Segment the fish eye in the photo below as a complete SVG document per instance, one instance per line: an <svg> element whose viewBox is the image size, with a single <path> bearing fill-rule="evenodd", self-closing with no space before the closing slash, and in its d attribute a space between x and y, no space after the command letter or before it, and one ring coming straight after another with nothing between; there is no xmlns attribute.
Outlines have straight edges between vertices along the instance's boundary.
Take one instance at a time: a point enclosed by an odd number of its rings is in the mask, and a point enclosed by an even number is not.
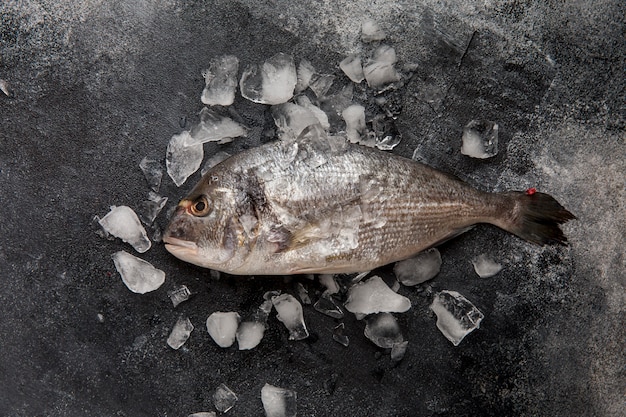
<svg viewBox="0 0 626 417"><path fill-rule="evenodd" d="M207 198L203 196L201 196L190 206L191 212L193 215L198 216L204 216L208 214L210 209Z"/></svg>

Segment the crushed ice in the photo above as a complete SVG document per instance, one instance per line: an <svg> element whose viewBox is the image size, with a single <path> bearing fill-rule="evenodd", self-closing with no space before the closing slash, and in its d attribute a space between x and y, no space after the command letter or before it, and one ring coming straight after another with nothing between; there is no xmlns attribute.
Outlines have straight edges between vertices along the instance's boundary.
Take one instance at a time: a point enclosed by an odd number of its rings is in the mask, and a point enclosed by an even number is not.
<svg viewBox="0 0 626 417"><path fill-rule="evenodd" d="M390 289L380 277L374 276L366 281L358 283L350 288L348 292L348 298L345 307L348 311L355 313L357 317L382 312L404 312L411 308L411 303L409 299L396 293Z"/></svg>
<svg viewBox="0 0 626 417"><path fill-rule="evenodd" d="M168 197L163 197L157 194L153 191L150 191L146 200L141 203L141 210L139 213L140 218L143 223L149 226L153 224L156 218L163 208L168 201Z"/></svg>
<svg viewBox="0 0 626 417"><path fill-rule="evenodd" d="M435 248L431 248L413 257L396 263L394 267L394 273L399 282L406 286L413 286L422 283L435 277L439 272L441 267L442 261L439 251Z"/></svg>
<svg viewBox="0 0 626 417"><path fill-rule="evenodd" d="M283 53L278 53L265 61L261 66L255 65L248 66L243 73L240 82L240 90L243 97L256 103L273 105L285 103L292 98L298 79L293 57Z"/></svg>
<svg viewBox="0 0 626 417"><path fill-rule="evenodd" d="M375 344L380 347L385 348L391 348L396 344L403 342L404 340L400 327L393 315L389 313L383 312L366 317L365 320L366 325L364 331L365 336Z"/></svg>
<svg viewBox="0 0 626 417"><path fill-rule="evenodd" d="M455 291L444 290L436 294L430 307L437 316L437 326L447 339L451 341L456 347L460 343L465 336L479 327L480 323L484 316L472 303L459 293Z"/></svg>
<svg viewBox="0 0 626 417"><path fill-rule="evenodd" d="M240 320L239 314L235 312L213 312L207 319L206 324L207 330L209 334L218 346L225 348L232 346L235 340L237 330Z"/></svg>
<svg viewBox="0 0 626 417"><path fill-rule="evenodd" d="M172 330L167 340L167 344L173 349L177 350L187 341L190 335L194 328L193 324L191 322L188 318L184 318L180 317L177 321Z"/></svg>
<svg viewBox="0 0 626 417"><path fill-rule="evenodd" d="M304 321L302 307L294 296L287 294L277 295L271 298L272 302L277 312L277 319L282 322L289 331L289 340L299 340L306 339L309 335L309 334Z"/></svg>
<svg viewBox="0 0 626 417"><path fill-rule="evenodd" d="M151 243L144 228L141 224L137 215L129 206L111 206L110 212L98 221L99 223L106 232L121 239L125 242L130 244L138 253L143 253L150 249Z"/></svg>
<svg viewBox="0 0 626 417"><path fill-rule="evenodd" d="M148 262L134 256L124 251L118 251L112 255L113 260L116 268L120 274L123 282L133 292L142 294L156 290L165 282L165 273L158 269Z"/></svg>
<svg viewBox="0 0 626 417"><path fill-rule="evenodd" d="M160 187L163 173L162 168L161 162L145 157L141 160L139 165L149 186L154 192L158 192Z"/></svg>
<svg viewBox="0 0 626 417"><path fill-rule="evenodd" d="M186 181L188 177L198 170L202 162L204 154L202 143L187 147L186 143L193 142L189 131L183 131L182 133L172 136L167 148L166 157L166 165L168 174L175 184L179 187Z"/></svg>
<svg viewBox="0 0 626 417"><path fill-rule="evenodd" d="M184 147L189 147L209 142L227 143L238 137L246 136L247 132L246 128L228 117L221 115L216 111L206 107L201 110L199 123L192 128L188 135L185 135L182 143Z"/></svg>
<svg viewBox="0 0 626 417"><path fill-rule="evenodd" d="M183 285L168 292L168 296L173 304L173 307L177 307L181 303L188 300L192 294L188 287Z"/></svg>
<svg viewBox="0 0 626 417"><path fill-rule="evenodd" d="M499 127L497 123L485 120L472 120L467 124L463 130L461 153L474 158L485 159L497 155L498 149L498 135Z"/></svg>
<svg viewBox="0 0 626 417"><path fill-rule="evenodd" d="M239 61L237 57L230 55L226 55L212 59L209 68L202 73L205 80L206 85L202 93L201 100L205 105L216 105L229 106L234 102L235 96L235 92L237 85L237 77L239 65Z"/></svg>
<svg viewBox="0 0 626 417"><path fill-rule="evenodd" d="M270 385L266 383L261 390L261 398L266 417L296 417L296 403L297 395L295 391Z"/></svg>
<svg viewBox="0 0 626 417"><path fill-rule="evenodd" d="M228 152L219 151L208 159L203 166L201 170L201 176L203 176L212 168L227 159L231 156Z"/></svg>
<svg viewBox="0 0 626 417"><path fill-rule="evenodd" d="M492 258L485 254L479 255L471 261L474 267L475 272L482 278L488 278L494 276L502 270L502 265L494 261Z"/></svg>
<svg viewBox="0 0 626 417"><path fill-rule="evenodd" d="M218 386L213 394L213 403L215 407L219 412L223 413L227 412L234 407L235 403L238 401L238 397L229 387L222 383Z"/></svg>

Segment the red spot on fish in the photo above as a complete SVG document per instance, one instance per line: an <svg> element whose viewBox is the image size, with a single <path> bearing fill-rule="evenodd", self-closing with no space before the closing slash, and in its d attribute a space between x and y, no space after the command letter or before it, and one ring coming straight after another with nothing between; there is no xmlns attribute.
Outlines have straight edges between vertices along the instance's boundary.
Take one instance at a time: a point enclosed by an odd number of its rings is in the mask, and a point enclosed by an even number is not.
<svg viewBox="0 0 626 417"><path fill-rule="evenodd" d="M530 196L534 195L536 192L536 188L532 187L530 188L528 188L525 193Z"/></svg>

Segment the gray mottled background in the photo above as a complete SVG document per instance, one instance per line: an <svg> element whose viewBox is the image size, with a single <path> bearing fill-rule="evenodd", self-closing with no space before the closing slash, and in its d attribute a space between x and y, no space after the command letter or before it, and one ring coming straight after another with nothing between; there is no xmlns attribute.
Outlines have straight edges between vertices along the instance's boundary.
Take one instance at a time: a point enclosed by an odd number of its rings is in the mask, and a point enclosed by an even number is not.
<svg viewBox="0 0 626 417"><path fill-rule="evenodd" d="M265 382L297 390L300 416L617 416L625 414L625 180L624 3L618 0L600 1L352 1L67 1L4 1L0 6L0 78L9 81L15 97L0 96L0 416L181 416L212 408L211 393L222 382L239 394L240 400L228 416L262 416L260 390ZM169 137L197 119L203 82L201 72L216 54L235 54L246 65L283 51L310 60L320 71L340 74L336 64L348 53L360 51L359 28L363 17L377 18L403 61L419 64L414 78L396 98L403 108L397 124L405 139L394 152L429 163L486 190L537 188L553 195L579 217L565 227L571 246L538 248L486 225L440 247L444 262L439 277L420 287L400 290L414 303L411 311L398 316L410 349L398 365L363 337L363 323L349 317L344 320L351 343L347 349L330 338L336 322L306 306L304 314L313 337L293 343L274 316L261 346L249 352L217 348L204 329L204 319L215 310L237 310L244 316L254 310L267 290L293 291L294 282L304 282L315 294L317 283L272 277L211 279L209 272L175 260L158 244L143 257L167 273L166 283L157 291L141 296L126 290L109 256L126 245L97 237L91 218L114 204L136 207L149 191L137 164L146 154L163 158ZM432 290L457 289L486 313L481 328L455 347L442 337L428 308ZM473 118L490 118L501 123L500 155L489 161L473 161L459 155L461 127ZM250 138L222 147L231 152L265 141L267 109L238 98L234 105L252 131ZM196 327L185 347L175 352L164 343L179 314L189 316ZM478 279L468 260L485 251L504 263L503 271L491 279ZM198 294L174 310L166 291L184 283ZM174 205L198 178L198 173L179 189L166 177L161 190Z"/></svg>

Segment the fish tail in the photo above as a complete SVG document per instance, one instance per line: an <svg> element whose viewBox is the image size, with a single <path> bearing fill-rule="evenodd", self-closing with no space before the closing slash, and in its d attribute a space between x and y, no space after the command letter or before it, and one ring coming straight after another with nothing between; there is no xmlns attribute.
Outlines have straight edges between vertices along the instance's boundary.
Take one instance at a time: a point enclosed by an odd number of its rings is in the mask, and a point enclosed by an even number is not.
<svg viewBox="0 0 626 417"><path fill-rule="evenodd" d="M501 212L503 215L494 224L526 240L540 245L551 244L567 244L567 239L559 225L576 218L573 214L562 206L558 201L548 194L537 192L532 188L524 192L509 192L500 194L506 203Z"/></svg>

